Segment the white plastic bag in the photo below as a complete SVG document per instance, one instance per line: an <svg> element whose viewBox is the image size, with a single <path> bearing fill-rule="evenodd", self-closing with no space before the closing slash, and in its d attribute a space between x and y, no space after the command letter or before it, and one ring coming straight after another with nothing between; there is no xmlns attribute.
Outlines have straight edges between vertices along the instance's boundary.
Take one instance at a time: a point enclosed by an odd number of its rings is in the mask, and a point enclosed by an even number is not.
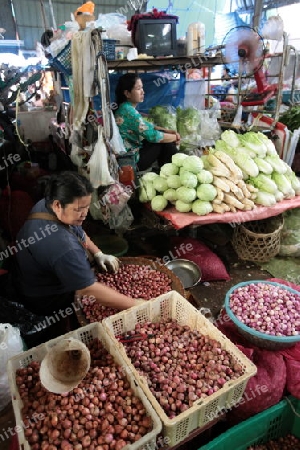
<svg viewBox="0 0 300 450"><path fill-rule="evenodd" d="M111 111L113 135L110 143L114 153L118 155L127 153L126 152L126 151L123 141L122 137L121 137L118 125L117 125L113 114Z"/></svg>
<svg viewBox="0 0 300 450"><path fill-rule="evenodd" d="M23 351L23 343L21 338L19 329L7 323L3 324L0 324L0 411L6 407L11 399L8 379L7 368L6 368L8 360L12 357Z"/></svg>
<svg viewBox="0 0 300 450"><path fill-rule="evenodd" d="M95 145L93 153L87 165L89 169L89 175L90 181L93 187L96 188L100 186L107 186L113 183L114 181L109 171L108 162L108 155L106 146L104 141L103 134L103 129L100 125L98 128L98 139Z"/></svg>

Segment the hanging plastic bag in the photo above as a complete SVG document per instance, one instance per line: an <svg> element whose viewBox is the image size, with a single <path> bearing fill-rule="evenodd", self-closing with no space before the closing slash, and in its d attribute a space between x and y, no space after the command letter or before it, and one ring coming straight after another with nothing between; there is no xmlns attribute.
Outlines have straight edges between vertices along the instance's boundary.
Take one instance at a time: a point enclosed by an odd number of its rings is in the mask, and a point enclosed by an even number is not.
<svg viewBox="0 0 300 450"><path fill-rule="evenodd" d="M9 359L14 356L23 351L23 343L20 334L20 330L7 323L3 324L0 324L0 350L1 348L0 357L0 411L6 407L10 401L11 397L6 366Z"/></svg>
<svg viewBox="0 0 300 450"><path fill-rule="evenodd" d="M100 186L107 186L113 183L114 181L109 171L108 164L108 155L106 146L103 137L103 129L100 125L98 128L98 140L95 145L93 153L87 165L89 170L89 175L90 181L93 187L97 188Z"/></svg>
<svg viewBox="0 0 300 450"><path fill-rule="evenodd" d="M119 128L116 123L113 113L111 111L112 121L112 125L113 133L112 138L110 142L113 152L118 155L125 154L126 154L126 150L121 136L119 130Z"/></svg>

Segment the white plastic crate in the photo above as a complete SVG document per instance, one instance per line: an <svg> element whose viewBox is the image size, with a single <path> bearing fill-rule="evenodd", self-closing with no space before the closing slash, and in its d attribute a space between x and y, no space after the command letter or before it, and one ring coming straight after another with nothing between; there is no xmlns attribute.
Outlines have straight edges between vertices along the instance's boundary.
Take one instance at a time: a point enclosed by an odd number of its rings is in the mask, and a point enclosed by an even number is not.
<svg viewBox="0 0 300 450"><path fill-rule="evenodd" d="M102 323L111 339L115 351L119 351L128 365L129 369L137 380L163 423L163 435L169 439L169 445L173 446L184 440L194 429L203 427L217 417L219 413L236 405L242 397L249 378L255 375L257 370L255 365L223 334L219 330L182 296L175 291L171 291L145 303L104 319ZM229 381L219 390L206 398L197 400L192 407L172 419L168 417L150 390L145 377L141 376L128 357L124 347L115 337L134 329L137 323L166 321L174 318L180 325L188 325L192 330L196 330L216 340L222 344L222 348L229 352L243 368L244 372L242 376L235 380Z"/></svg>
<svg viewBox="0 0 300 450"><path fill-rule="evenodd" d="M103 327L100 323L94 323L83 327L40 345L22 353L10 359L7 366L13 407L16 421L19 445L20 449L25 450L30 450L30 446L25 437L23 428L21 411L23 404L18 392L15 377L16 370L27 365L33 361L41 361L49 350L59 342L63 338L71 337L79 340L88 346L94 339L98 338L113 357L115 362L120 366L126 368L126 364L117 350L106 337L106 333ZM161 422L145 395L134 379L131 373L124 371L132 389L136 396L140 398L148 414L151 418L153 423L153 429L139 440L131 445L127 445L124 450L156 450L156 438L162 428Z"/></svg>

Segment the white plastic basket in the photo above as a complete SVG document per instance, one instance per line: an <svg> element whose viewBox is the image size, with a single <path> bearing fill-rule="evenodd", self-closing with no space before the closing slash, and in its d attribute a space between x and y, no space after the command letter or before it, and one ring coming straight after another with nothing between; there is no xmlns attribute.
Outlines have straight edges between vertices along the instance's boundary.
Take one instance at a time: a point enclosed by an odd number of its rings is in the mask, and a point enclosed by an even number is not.
<svg viewBox="0 0 300 450"><path fill-rule="evenodd" d="M24 432L21 411L23 404L18 392L15 377L16 370L27 365L33 361L41 361L49 350L60 340L67 337L72 337L79 340L88 346L97 337L113 357L115 362L122 367L127 367L115 346L111 346L110 340L107 339L105 331L100 323L93 323L79 329L71 332L33 348L10 359L7 367L13 406L16 422L16 430L18 434L19 447L23 450L30 450L30 446L25 437ZM124 450L156 450L156 438L162 428L161 422L145 395L134 379L131 373L124 371L132 389L136 396L140 398L149 416L151 417L153 424L152 430L135 443L125 446Z"/></svg>
<svg viewBox="0 0 300 450"><path fill-rule="evenodd" d="M255 375L257 370L255 365L223 334L207 319L183 297L175 291L171 291L145 303L104 319L102 323L112 341L112 346L121 354L128 365L128 369L137 380L163 423L163 436L168 439L169 445L173 446L184 440L194 429L203 427L216 418L225 410L231 408L239 402L243 394L249 378ZM221 343L223 348L230 353L243 368L243 375L235 380L229 381L218 391L206 398L197 400L192 407L172 419L168 417L150 390L146 380L135 368L128 357L124 347L115 337L134 329L137 323L166 321L170 319L176 319L180 325L187 325L193 330L200 331L203 335L207 335Z"/></svg>

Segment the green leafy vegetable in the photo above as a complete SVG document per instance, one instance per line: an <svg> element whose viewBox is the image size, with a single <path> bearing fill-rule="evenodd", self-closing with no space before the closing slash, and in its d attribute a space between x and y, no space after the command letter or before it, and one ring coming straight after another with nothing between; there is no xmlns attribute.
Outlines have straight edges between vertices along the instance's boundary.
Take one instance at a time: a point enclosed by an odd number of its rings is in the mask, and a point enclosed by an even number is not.
<svg viewBox="0 0 300 450"><path fill-rule="evenodd" d="M181 167L184 161L188 155L179 152L179 153L174 154L172 157L172 163L179 167Z"/></svg>
<svg viewBox="0 0 300 450"><path fill-rule="evenodd" d="M197 176L194 174L190 172L186 171L182 171L182 172L180 175L180 180L182 185L189 188L194 188L197 186L198 182Z"/></svg>
<svg viewBox="0 0 300 450"><path fill-rule="evenodd" d="M176 201L177 199L177 194L175 189L169 188L163 194L164 198L169 201L172 202Z"/></svg>
<svg viewBox="0 0 300 450"><path fill-rule="evenodd" d="M176 210L183 213L188 212L190 212L192 208L192 203L186 203L180 200L177 200L175 204L175 206Z"/></svg>
<svg viewBox="0 0 300 450"><path fill-rule="evenodd" d="M176 190L178 200L181 200L182 202L189 203L193 202L196 198L196 190L191 188L188 188L184 186L180 187Z"/></svg>
<svg viewBox="0 0 300 450"><path fill-rule="evenodd" d="M168 189L168 185L166 180L160 176L159 176L154 179L153 184L154 189L159 192L163 192Z"/></svg>
<svg viewBox="0 0 300 450"><path fill-rule="evenodd" d="M195 155L190 155L192 156L189 156L183 161L182 166L183 169L193 173L196 174L200 172L203 168L203 163L200 157L199 157Z"/></svg>
<svg viewBox="0 0 300 450"><path fill-rule="evenodd" d="M275 194L276 193L278 189L276 183L270 178L261 172L257 177L254 177L250 179L251 183L261 191L266 192L273 194Z"/></svg>
<svg viewBox="0 0 300 450"><path fill-rule="evenodd" d="M160 170L160 176L162 176L165 178L166 178L171 175L175 175L178 174L179 170L178 166L172 163L167 163L163 165Z"/></svg>
<svg viewBox="0 0 300 450"><path fill-rule="evenodd" d="M168 203L168 201L161 195L156 195L151 201L151 208L155 211L161 211L165 209Z"/></svg>
<svg viewBox="0 0 300 450"><path fill-rule="evenodd" d="M217 191L215 187L211 184L200 184L196 190L197 196L200 200L207 201L209 202L210 201L214 200L217 195Z"/></svg>
<svg viewBox="0 0 300 450"><path fill-rule="evenodd" d="M192 205L192 211L196 214L201 216L204 215L208 214L213 211L213 208L210 202L200 200L195 200Z"/></svg>
<svg viewBox="0 0 300 450"><path fill-rule="evenodd" d="M166 179L167 185L170 188L176 189L180 187L182 185L181 183L180 176L178 175L171 175Z"/></svg>
<svg viewBox="0 0 300 450"><path fill-rule="evenodd" d="M213 176L211 172L203 169L197 174L197 178L200 184L201 183L208 184L213 182Z"/></svg>

